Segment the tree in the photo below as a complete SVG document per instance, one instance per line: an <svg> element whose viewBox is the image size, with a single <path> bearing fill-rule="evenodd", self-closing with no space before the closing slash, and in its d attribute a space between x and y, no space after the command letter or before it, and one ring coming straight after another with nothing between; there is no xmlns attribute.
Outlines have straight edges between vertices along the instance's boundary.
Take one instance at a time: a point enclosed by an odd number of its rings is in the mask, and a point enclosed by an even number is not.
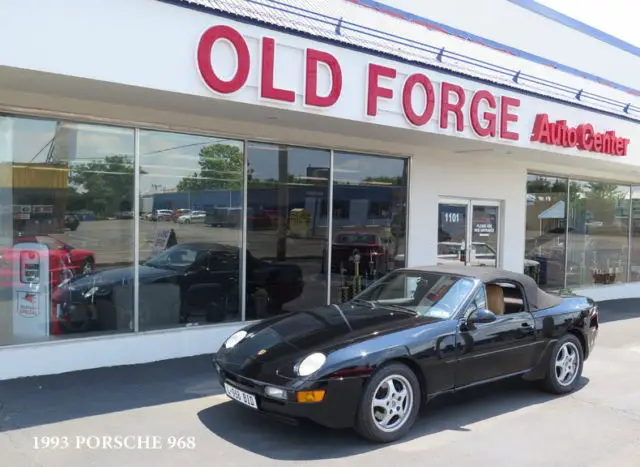
<svg viewBox="0 0 640 467"><path fill-rule="evenodd" d="M400 186L404 185L404 178L402 177L378 176L374 177L367 177L363 179L362 183L365 184L372 183L376 183L388 185Z"/></svg>
<svg viewBox="0 0 640 467"><path fill-rule="evenodd" d="M199 158L200 173L195 172L192 176L183 178L177 185L177 191L223 190L238 190L242 188L244 161L244 156L241 150L235 146L224 144L213 144L200 149Z"/></svg>
<svg viewBox="0 0 640 467"><path fill-rule="evenodd" d="M86 209L92 211L99 217L108 217L122 211L128 211L133 209L134 189L134 165L132 160L126 156L118 155L106 156L104 160L73 164L70 168L69 181L75 192L71 198L74 206L79 209Z"/></svg>
<svg viewBox="0 0 640 467"><path fill-rule="evenodd" d="M627 188L626 193L619 189L619 185L610 183L598 182L591 182L588 184L589 188L589 197L598 199L614 201L619 201L623 199L629 195L629 188Z"/></svg>

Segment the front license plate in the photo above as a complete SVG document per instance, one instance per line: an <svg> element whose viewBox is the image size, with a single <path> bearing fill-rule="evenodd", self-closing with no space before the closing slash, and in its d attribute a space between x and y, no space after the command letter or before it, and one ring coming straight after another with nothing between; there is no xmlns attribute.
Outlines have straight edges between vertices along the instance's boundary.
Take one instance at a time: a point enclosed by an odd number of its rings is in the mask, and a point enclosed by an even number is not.
<svg viewBox="0 0 640 467"><path fill-rule="evenodd" d="M240 390L226 383L224 385L226 394L231 398L245 405L254 409L257 409L257 402L255 396Z"/></svg>

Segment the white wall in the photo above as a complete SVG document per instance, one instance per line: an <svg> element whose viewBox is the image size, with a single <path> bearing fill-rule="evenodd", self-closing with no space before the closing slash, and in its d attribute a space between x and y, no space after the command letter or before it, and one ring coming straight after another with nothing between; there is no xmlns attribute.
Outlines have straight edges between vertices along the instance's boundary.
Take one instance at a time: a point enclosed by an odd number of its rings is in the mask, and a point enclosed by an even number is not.
<svg viewBox="0 0 640 467"><path fill-rule="evenodd" d="M460 155L456 157L450 153L434 154L430 152L420 153L412 161L411 171L409 229L409 266L437 264L438 197L458 197L499 201L503 203L501 213L500 227L502 267L506 269L521 272L523 268L525 227L524 193L526 193L526 167L513 163L508 165L498 160L484 160L478 164L477 155Z"/></svg>
<svg viewBox="0 0 640 467"><path fill-rule="evenodd" d="M413 0L397 0L389 1L381 0L385 4L476 35L576 68L631 87L638 87L637 75L640 71L640 58L561 24L504 0L431 0L427 3ZM627 15L634 18L634 11L625 12L620 10L616 15L623 19ZM608 9L605 5L594 6L595 2L591 2L591 8Z"/></svg>

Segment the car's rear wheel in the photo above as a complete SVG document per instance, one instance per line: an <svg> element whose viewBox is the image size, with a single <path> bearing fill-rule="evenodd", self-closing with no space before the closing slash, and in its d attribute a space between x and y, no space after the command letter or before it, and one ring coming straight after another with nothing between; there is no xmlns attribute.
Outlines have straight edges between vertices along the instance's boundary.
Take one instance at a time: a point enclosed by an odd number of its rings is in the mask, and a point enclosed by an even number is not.
<svg viewBox="0 0 640 467"><path fill-rule="evenodd" d="M359 408L356 420L355 429L360 435L374 442L385 443L394 441L402 437L410 430L418 415L421 398L419 381L411 369L402 363L392 363L381 368L373 375L365 389Z"/></svg>
<svg viewBox="0 0 640 467"><path fill-rule="evenodd" d="M571 334L568 334L557 341L552 352L546 377L543 383L544 389L555 394L565 394L574 391L580 383L583 367L583 350L582 345L577 337Z"/></svg>

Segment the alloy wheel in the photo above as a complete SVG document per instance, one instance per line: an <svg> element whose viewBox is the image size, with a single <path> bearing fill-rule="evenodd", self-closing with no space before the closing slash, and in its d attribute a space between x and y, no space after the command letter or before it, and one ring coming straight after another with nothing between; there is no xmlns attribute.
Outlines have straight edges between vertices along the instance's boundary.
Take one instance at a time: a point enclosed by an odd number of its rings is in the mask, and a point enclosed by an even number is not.
<svg viewBox="0 0 640 467"><path fill-rule="evenodd" d="M576 345L572 342L568 341L561 346L557 353L555 361L555 371L557 382L562 386L566 387L571 385L576 378L579 370L580 362L580 354Z"/></svg>
<svg viewBox="0 0 640 467"><path fill-rule="evenodd" d="M408 380L403 376L395 374L389 376L381 381L374 392L371 407L371 414L376 427L380 430L388 433L396 431L404 425L411 414L414 402L414 396L412 387Z"/></svg>

